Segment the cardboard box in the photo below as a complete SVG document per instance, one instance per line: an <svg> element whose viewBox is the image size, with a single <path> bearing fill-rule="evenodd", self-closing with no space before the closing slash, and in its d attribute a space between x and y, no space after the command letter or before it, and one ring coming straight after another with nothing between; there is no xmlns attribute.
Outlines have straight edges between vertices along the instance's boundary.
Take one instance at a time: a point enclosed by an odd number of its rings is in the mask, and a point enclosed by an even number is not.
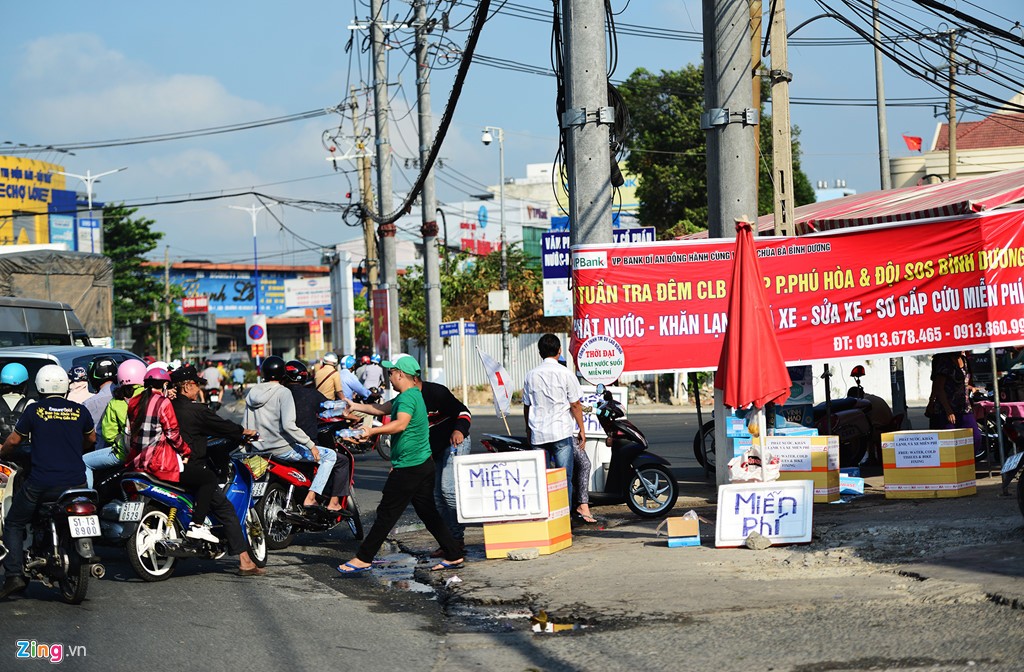
<svg viewBox="0 0 1024 672"><path fill-rule="evenodd" d="M781 458L779 480L810 480L813 484L813 503L828 503L840 500L839 441L837 436L776 436L767 438L767 450Z"/></svg>
<svg viewBox="0 0 1024 672"><path fill-rule="evenodd" d="M572 545L569 502L565 468L546 470L549 515L547 519L528 521L487 523L483 524L486 558L505 558L509 551L536 547L541 555L551 554Z"/></svg>
<svg viewBox="0 0 1024 672"><path fill-rule="evenodd" d="M970 429L904 431L882 434L882 448L884 475L885 498L948 498L975 495L976 491L973 433Z"/></svg>
<svg viewBox="0 0 1024 672"><path fill-rule="evenodd" d="M797 436L818 436L818 429L799 426L776 427L774 436L786 437ZM740 456L752 446L752 437L748 434L733 439L734 451L733 457Z"/></svg>
<svg viewBox="0 0 1024 672"><path fill-rule="evenodd" d="M667 528L668 548L680 547L699 546L700 542L699 520L678 516L665 519Z"/></svg>

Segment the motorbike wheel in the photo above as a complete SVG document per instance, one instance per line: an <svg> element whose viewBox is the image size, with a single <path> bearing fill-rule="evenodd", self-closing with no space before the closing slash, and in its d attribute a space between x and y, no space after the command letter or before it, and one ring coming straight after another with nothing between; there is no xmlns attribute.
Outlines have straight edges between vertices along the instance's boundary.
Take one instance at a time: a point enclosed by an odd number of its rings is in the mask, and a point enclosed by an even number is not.
<svg viewBox="0 0 1024 672"><path fill-rule="evenodd" d="M354 496L351 494L345 498L345 503L344 508L353 515L345 521L355 540L362 540L364 537L364 531L358 508L355 501Z"/></svg>
<svg viewBox="0 0 1024 672"><path fill-rule="evenodd" d="M61 544L61 551L67 559L67 565L64 576L58 583L62 599L69 604L76 605L81 603L85 598L87 592L90 575L90 569L88 565L82 562L73 541L65 540Z"/></svg>
<svg viewBox="0 0 1024 672"><path fill-rule="evenodd" d="M694 435L693 444L694 455L699 464L706 469L713 470L715 466L715 428L714 421L712 420L703 424L699 431Z"/></svg>
<svg viewBox="0 0 1024 672"><path fill-rule="evenodd" d="M129 562L138 576L146 582L158 582L170 578L176 567L176 558L159 554L156 549L156 542L166 539L177 539L179 536L176 522L171 523L167 512L151 503L147 504L142 517L128 541L127 548Z"/></svg>
<svg viewBox="0 0 1024 672"><path fill-rule="evenodd" d="M262 568L266 566L268 558L268 546L266 530L255 508L249 508L244 522L246 534L249 544L249 554L257 568Z"/></svg>
<svg viewBox="0 0 1024 672"><path fill-rule="evenodd" d="M378 435L375 446L376 450L383 460L390 462L391 460L391 437L388 435Z"/></svg>
<svg viewBox="0 0 1024 672"><path fill-rule="evenodd" d="M294 537L293 524L278 520L278 512L288 509L287 493L284 487L279 483L270 483L256 509L262 524L267 548L273 550L280 550L290 546Z"/></svg>
<svg viewBox="0 0 1024 672"><path fill-rule="evenodd" d="M665 466L656 464L648 464L639 468L627 485L626 500L627 505L636 515L647 518L653 518L665 515L674 507L678 496L678 486L675 479Z"/></svg>

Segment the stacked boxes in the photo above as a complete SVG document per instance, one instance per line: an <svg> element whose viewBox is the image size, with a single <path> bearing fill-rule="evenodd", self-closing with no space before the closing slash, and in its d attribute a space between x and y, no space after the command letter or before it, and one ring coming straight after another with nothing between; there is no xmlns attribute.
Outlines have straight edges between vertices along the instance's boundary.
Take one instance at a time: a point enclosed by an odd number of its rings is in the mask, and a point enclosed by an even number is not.
<svg viewBox="0 0 1024 672"><path fill-rule="evenodd" d="M815 428L811 428L797 425L790 425L783 427L777 427L774 431L774 436L779 437L798 437L817 436L819 431ZM752 437L743 426L742 433L737 434L733 441L734 447L734 457L740 456L752 446Z"/></svg>
<svg viewBox="0 0 1024 672"><path fill-rule="evenodd" d="M960 497L976 494L975 469L973 433L970 429L907 431L882 434L882 449L884 468L884 486L886 498L921 498Z"/></svg>
<svg viewBox="0 0 1024 672"><path fill-rule="evenodd" d="M840 497L839 452L839 440L837 436L796 436L782 437L775 436L766 437L766 446L770 453L780 458L780 473L779 480L809 480L813 482L813 502L818 503L826 503L838 501Z"/></svg>
<svg viewBox="0 0 1024 672"><path fill-rule="evenodd" d="M550 554L568 547L572 545L568 492L565 468L546 470L549 517L545 520L484 523L484 532L486 558L504 558L509 551L531 548L537 548L542 555Z"/></svg>

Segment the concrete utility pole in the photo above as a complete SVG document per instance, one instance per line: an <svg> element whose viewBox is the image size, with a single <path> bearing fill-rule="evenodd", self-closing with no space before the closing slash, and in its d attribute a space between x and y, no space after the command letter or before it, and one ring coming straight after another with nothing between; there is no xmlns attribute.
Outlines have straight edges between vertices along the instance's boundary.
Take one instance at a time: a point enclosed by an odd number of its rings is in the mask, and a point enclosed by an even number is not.
<svg viewBox="0 0 1024 672"><path fill-rule="evenodd" d="M881 36L878 6L878 0L872 0L874 56L878 137L880 176L880 185L882 190L892 189L887 134L886 107L884 89L882 52L879 47Z"/></svg>
<svg viewBox="0 0 1024 672"><path fill-rule="evenodd" d="M735 238L735 219L755 220L757 210L753 176L755 172L754 141L758 112L752 108L751 87L748 79L751 75L750 18L747 4L733 0L703 0L705 79L705 111L702 115L701 125L707 132L707 150L709 233L711 237ZM716 423L716 445L723 447L717 450L716 469L717 483L728 483L727 454L731 441L725 436L725 422ZM727 414L720 391L716 391L715 408L717 417L724 418Z"/></svg>
<svg viewBox="0 0 1024 672"><path fill-rule="evenodd" d="M948 83L948 180L957 180L957 130L955 81L956 73L956 31L949 31L949 60Z"/></svg>
<svg viewBox="0 0 1024 672"><path fill-rule="evenodd" d="M761 67L762 61L762 0L750 0L749 13L750 18L751 58L752 108L760 111L761 103L761 79L763 72ZM759 205L759 188L761 152L759 130L756 129L754 135L754 203Z"/></svg>
<svg viewBox="0 0 1024 672"><path fill-rule="evenodd" d="M381 23L383 19L383 0L371 0L371 18L372 54L374 62L374 93L378 190L378 212L382 215L390 214L392 206L391 154L389 137L389 103L387 93L387 66L384 33ZM393 223L380 225L378 229L381 240L381 256L383 276L378 288L387 290L388 304L388 323L386 328L388 339L388 352L378 354L390 356L400 351L398 307L397 259L395 238L396 227Z"/></svg>
<svg viewBox="0 0 1024 672"><path fill-rule="evenodd" d="M427 358L425 365L425 380L444 382L443 355L443 343L439 330L442 314L439 257L437 246L438 225L435 217L436 204L434 172L432 167L425 177L421 196L422 218L421 232L423 236L425 306L426 310ZM416 46L418 107L419 111L420 165L425 167L429 157L431 141L433 135L429 79L430 74L426 25L427 19L426 0L416 0Z"/></svg>
<svg viewBox="0 0 1024 672"><path fill-rule="evenodd" d="M792 73L788 71L788 45L785 15L785 0L779 0L773 4L774 10L770 25L771 59L770 75L771 81L773 154L774 216L775 235L786 236L795 235L792 163L792 148L790 116L789 83L792 79Z"/></svg>
<svg viewBox="0 0 1024 672"><path fill-rule="evenodd" d="M591 0L563 0L563 29L565 49L565 108L560 127L567 132L567 150L570 244L612 243L609 125L615 121L614 109L608 105L604 3Z"/></svg>

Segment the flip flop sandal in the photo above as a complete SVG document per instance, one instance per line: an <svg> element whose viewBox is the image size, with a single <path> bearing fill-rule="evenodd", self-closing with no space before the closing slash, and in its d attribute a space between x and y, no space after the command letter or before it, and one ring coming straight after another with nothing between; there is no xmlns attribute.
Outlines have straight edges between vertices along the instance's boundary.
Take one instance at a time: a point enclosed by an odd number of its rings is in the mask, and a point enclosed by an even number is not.
<svg viewBox="0 0 1024 672"><path fill-rule="evenodd" d="M431 571L441 571L458 568L464 565L466 561L462 560L455 562L450 562L443 559L438 565L431 567Z"/></svg>
<svg viewBox="0 0 1024 672"><path fill-rule="evenodd" d="M336 568L340 575L345 576L357 575L372 570L372 565L365 567L361 567L351 564L351 562L346 562ZM346 567L350 569L342 569L342 567Z"/></svg>

